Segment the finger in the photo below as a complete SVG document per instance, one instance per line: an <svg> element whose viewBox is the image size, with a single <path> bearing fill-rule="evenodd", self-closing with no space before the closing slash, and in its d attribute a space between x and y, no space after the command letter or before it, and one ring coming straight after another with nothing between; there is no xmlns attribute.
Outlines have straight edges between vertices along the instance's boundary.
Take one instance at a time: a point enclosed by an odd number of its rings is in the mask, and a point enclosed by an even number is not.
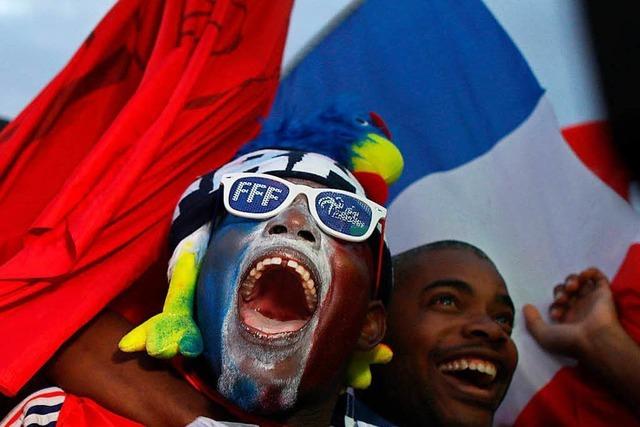
<svg viewBox="0 0 640 427"><path fill-rule="evenodd" d="M565 293L565 287L564 283L562 283L555 285L553 289L553 293L554 299L560 293Z"/></svg>
<svg viewBox="0 0 640 427"><path fill-rule="evenodd" d="M605 278L601 278L595 281L596 285L596 288L610 288L610 283L608 279L609 278L603 277Z"/></svg>
<svg viewBox="0 0 640 427"><path fill-rule="evenodd" d="M160 338L157 334L151 333L147 340L147 344L146 349L148 354L153 357L163 359L168 359L174 357L178 352L178 345L177 340L171 338L174 337L166 337Z"/></svg>
<svg viewBox="0 0 640 427"><path fill-rule="evenodd" d="M594 267L590 267L582 272L580 275L581 278L588 279L592 280L595 283L596 287L605 286L609 286L610 284L608 277L602 272L598 269Z"/></svg>
<svg viewBox="0 0 640 427"><path fill-rule="evenodd" d="M151 348L147 347L147 351L150 356L160 359L169 359L175 356L178 352L178 345L174 343L169 343L163 347L155 347Z"/></svg>
<svg viewBox="0 0 640 427"><path fill-rule="evenodd" d="M561 322L563 320L567 310L567 304L557 303L555 302L550 305L549 310L549 315L551 319L557 322Z"/></svg>
<svg viewBox="0 0 640 427"><path fill-rule="evenodd" d="M553 303L556 304L560 304L565 305L569 302L570 296L570 295L563 291L558 291L553 298Z"/></svg>
<svg viewBox="0 0 640 427"><path fill-rule="evenodd" d="M590 267L582 271L579 275L579 279L580 287L576 295L579 297L583 297L590 294L590 293L603 286L609 286L608 278L598 269L594 267Z"/></svg>
<svg viewBox="0 0 640 427"><path fill-rule="evenodd" d="M537 342L544 346L545 338L548 334L549 326L544 320L541 315L538 309L532 305L528 304L523 307L523 314L525 319L525 323L526 327L529 332Z"/></svg>
<svg viewBox="0 0 640 427"><path fill-rule="evenodd" d="M607 276L595 267L591 267L582 273L585 277L589 277L592 282L592 291L605 289L607 293L610 293L610 282Z"/></svg>
<svg viewBox="0 0 640 427"><path fill-rule="evenodd" d="M606 287L610 287L610 282L607 276L595 267L591 267L591 268L587 270L595 284L596 289L597 288Z"/></svg>
<svg viewBox="0 0 640 427"><path fill-rule="evenodd" d="M570 293L577 291L579 288L579 276L575 274L570 274L565 280L565 292Z"/></svg>
<svg viewBox="0 0 640 427"><path fill-rule="evenodd" d="M554 303L557 304L566 304L569 302L570 296L564 290L564 285L558 285L554 290Z"/></svg>
<svg viewBox="0 0 640 427"><path fill-rule="evenodd" d="M389 363L392 359L393 355L391 348L387 345L383 343L379 343L371 350L372 354L372 363L377 364L385 364Z"/></svg>
<svg viewBox="0 0 640 427"><path fill-rule="evenodd" d="M148 326L148 322L144 322L144 323L135 328L124 336L119 342L118 345L119 349L124 352L129 352L144 351L145 349Z"/></svg>
<svg viewBox="0 0 640 427"><path fill-rule="evenodd" d="M193 333L188 333L180 340L179 345L179 352L183 355L189 357L195 357L201 354L203 349L203 342L200 333L197 332Z"/></svg>
<svg viewBox="0 0 640 427"><path fill-rule="evenodd" d="M596 283L593 279L589 278L585 279L581 279L579 292L578 290L577 295L577 296L582 297L589 294L595 290L596 288Z"/></svg>
<svg viewBox="0 0 640 427"><path fill-rule="evenodd" d="M176 355L178 351L178 332L169 326L168 322L159 322L149 329L146 345L146 351L150 356L163 359L167 359Z"/></svg>
<svg viewBox="0 0 640 427"><path fill-rule="evenodd" d="M580 278L587 278L592 279L596 281L602 279L607 279L607 276L601 271L598 268L594 267L589 267L580 273Z"/></svg>

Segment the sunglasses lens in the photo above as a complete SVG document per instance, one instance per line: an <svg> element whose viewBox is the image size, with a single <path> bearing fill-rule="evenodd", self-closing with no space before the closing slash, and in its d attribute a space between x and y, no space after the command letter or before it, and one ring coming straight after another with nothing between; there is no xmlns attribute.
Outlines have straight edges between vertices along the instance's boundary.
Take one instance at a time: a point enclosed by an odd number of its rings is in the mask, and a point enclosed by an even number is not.
<svg viewBox="0 0 640 427"><path fill-rule="evenodd" d="M235 181L230 188L228 204L231 208L241 212L255 214L262 214L270 212L278 208L285 200L289 193L289 188L284 184L268 178L260 177L244 177Z"/></svg>
<svg viewBox="0 0 640 427"><path fill-rule="evenodd" d="M328 191L322 191L316 198L315 207L321 221L328 227L338 232L355 237L360 237L364 235L370 227L372 219L372 212L370 207L365 203L358 199L345 194Z"/></svg>

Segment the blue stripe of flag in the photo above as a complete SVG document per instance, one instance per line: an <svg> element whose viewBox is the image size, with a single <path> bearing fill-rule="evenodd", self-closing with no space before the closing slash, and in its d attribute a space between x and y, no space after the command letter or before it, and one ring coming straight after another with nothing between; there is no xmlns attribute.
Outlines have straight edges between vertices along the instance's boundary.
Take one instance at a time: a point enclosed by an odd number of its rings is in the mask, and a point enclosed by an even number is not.
<svg viewBox="0 0 640 427"><path fill-rule="evenodd" d="M25 418L32 414L43 415L53 414L59 412L62 407L62 403L59 403L55 405L36 405L30 406L24 414Z"/></svg>
<svg viewBox="0 0 640 427"><path fill-rule="evenodd" d="M314 49L282 82L270 120L280 118L285 112L294 110L304 114L314 112L335 98L347 94L355 95L368 108L381 114L391 129L396 143L403 152L406 162L405 174L391 190L392 198L412 182L429 173L455 168L488 151L500 139L517 127L532 111L543 92L524 59L508 36L482 2L478 0L453 1L449 0L404 0L392 3L381 0L368 0Z"/></svg>
<svg viewBox="0 0 640 427"><path fill-rule="evenodd" d="M60 411L63 403L60 403L55 405L38 405L30 406L25 413L25 417L34 414L41 415L45 415L53 413Z"/></svg>

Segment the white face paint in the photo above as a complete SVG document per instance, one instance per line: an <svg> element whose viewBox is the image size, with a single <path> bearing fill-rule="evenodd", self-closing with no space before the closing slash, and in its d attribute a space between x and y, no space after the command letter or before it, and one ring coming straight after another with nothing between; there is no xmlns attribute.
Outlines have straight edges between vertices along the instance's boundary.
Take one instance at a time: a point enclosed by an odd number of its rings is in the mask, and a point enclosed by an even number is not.
<svg viewBox="0 0 640 427"><path fill-rule="evenodd" d="M372 253L367 243L348 243L322 233L310 213L305 199L301 197L277 216L265 221L248 220L228 215L216 227L199 276L197 301L198 319L205 343L205 356L217 378L218 390L236 404L248 410L265 413L279 412L292 408L301 397L301 393L334 393L340 380L339 376L357 340L370 295L372 272Z"/></svg>
<svg viewBox="0 0 640 427"><path fill-rule="evenodd" d="M218 389L223 395L231 397L244 381L254 382L257 390L257 401L266 391L278 395L276 406L282 409L290 409L297 400L298 390L312 344L312 337L318 322L318 310L316 310L307 324L296 336L275 339L271 345L266 345L264 341L253 338L242 329L237 310L238 304L236 291L232 305L235 309L229 310L223 324L223 332L222 373L218 380ZM330 248L327 244L322 245L320 251L314 251L299 241L283 238L275 238L268 241L252 240L259 243L250 246L240 271L246 271L257 254L269 253L276 248L282 248L285 253L298 253L303 255L317 272L320 282L318 288L319 306L323 302L328 284L331 283L331 276L328 252Z"/></svg>
<svg viewBox="0 0 640 427"><path fill-rule="evenodd" d="M298 331L267 338L250 333L243 324L238 310L240 295L238 291L242 281L256 261L272 254L277 254L286 259L294 259L308 270L317 281L315 288L318 299L317 307L323 305L331 279L331 270L330 261L333 249L326 239L321 239L319 248L314 248L306 242L282 235L264 236L262 222L241 239L246 246L241 261L235 268L229 268L224 277L224 281L233 285L235 291L228 293L230 299L227 311L221 326L220 372L218 378L218 390L226 397L247 409L259 408L268 412L290 409L297 401L299 387L312 345L313 335L318 323L318 307L304 326Z"/></svg>

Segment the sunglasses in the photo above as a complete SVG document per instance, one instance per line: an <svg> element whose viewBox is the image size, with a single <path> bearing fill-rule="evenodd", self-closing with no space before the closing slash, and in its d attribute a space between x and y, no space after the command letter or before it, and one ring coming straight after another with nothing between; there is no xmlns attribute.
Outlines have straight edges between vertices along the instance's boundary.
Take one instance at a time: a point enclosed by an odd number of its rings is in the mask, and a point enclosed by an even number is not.
<svg viewBox="0 0 640 427"><path fill-rule="evenodd" d="M222 176L223 194L224 205L227 211L239 217L254 219L266 219L276 216L290 205L299 194L304 194L307 199L310 212L320 229L329 235L351 242L363 242L371 236L378 223L386 217L386 209L371 200L343 190L310 187L305 185L299 185L274 176L256 173L231 173Z"/></svg>

